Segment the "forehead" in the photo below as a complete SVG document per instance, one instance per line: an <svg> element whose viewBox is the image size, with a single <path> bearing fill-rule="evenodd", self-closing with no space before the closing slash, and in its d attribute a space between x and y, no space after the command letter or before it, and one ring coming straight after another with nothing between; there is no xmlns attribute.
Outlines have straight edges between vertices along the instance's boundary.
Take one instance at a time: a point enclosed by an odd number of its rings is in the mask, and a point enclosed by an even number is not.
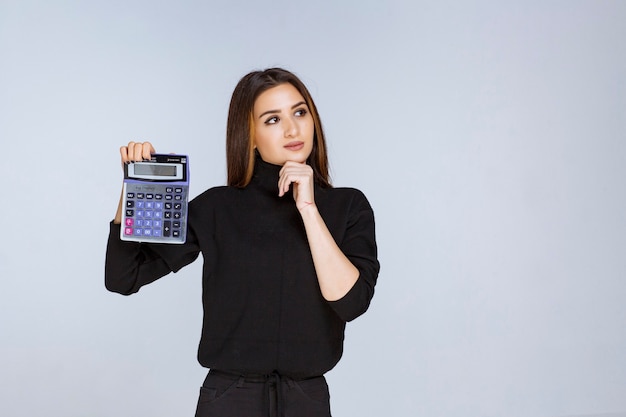
<svg viewBox="0 0 626 417"><path fill-rule="evenodd" d="M279 110L283 108L288 108L300 102L305 101L304 98L296 88L291 83L284 83L266 90L257 97L254 104L254 112L257 113L272 109Z"/></svg>

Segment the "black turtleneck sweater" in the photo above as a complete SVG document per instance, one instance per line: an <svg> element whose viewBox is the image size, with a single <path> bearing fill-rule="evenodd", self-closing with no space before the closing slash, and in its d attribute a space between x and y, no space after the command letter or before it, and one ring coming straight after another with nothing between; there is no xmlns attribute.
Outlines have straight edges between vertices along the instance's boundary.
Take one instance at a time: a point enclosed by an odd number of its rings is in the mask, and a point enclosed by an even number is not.
<svg viewBox="0 0 626 417"><path fill-rule="evenodd" d="M253 179L246 188L218 187L207 190L189 203L187 241L184 245L150 244L120 241L120 226L112 223L108 243L105 270L105 283L108 290L127 295L137 292L140 287L181 268L203 255L203 326L198 355L199 362L205 367L239 372L268 374L275 371L287 376L304 378L323 374L334 367L342 355L345 324L365 312L373 295L379 268L376 248L373 212L364 195L356 189L315 187L315 203L329 230L342 251L359 270L360 276L350 291L340 300L329 302L322 297L302 220L291 193L278 198L279 167L257 159Z"/></svg>

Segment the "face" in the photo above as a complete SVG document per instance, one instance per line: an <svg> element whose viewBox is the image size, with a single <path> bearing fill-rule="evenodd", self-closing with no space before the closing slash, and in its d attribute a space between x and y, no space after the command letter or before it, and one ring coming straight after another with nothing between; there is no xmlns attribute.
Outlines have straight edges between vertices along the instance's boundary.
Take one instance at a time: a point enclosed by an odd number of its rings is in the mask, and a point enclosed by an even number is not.
<svg viewBox="0 0 626 417"><path fill-rule="evenodd" d="M259 95L254 104L253 113L255 137L253 139L254 145L265 162L277 165L282 165L288 161L304 163L310 154L313 146L314 126L313 118L303 97L293 85L287 83L270 88Z"/></svg>

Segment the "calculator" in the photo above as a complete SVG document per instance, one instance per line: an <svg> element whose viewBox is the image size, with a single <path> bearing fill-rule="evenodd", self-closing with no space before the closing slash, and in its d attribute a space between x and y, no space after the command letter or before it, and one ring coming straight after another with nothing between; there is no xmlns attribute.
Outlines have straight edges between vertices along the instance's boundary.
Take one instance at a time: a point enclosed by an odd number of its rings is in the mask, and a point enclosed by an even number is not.
<svg viewBox="0 0 626 417"><path fill-rule="evenodd" d="M185 243L187 232L187 216L189 181L189 170L188 157L184 155L176 155L154 154L149 161L133 162L124 165L123 202L122 223L120 238L126 241L178 244Z"/></svg>

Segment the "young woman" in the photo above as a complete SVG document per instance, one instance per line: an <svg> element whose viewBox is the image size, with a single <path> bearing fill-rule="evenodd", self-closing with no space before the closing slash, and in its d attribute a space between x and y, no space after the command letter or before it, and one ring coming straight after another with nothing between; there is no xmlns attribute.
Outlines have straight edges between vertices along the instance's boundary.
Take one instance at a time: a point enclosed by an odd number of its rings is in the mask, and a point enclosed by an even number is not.
<svg viewBox="0 0 626 417"><path fill-rule="evenodd" d="M335 366L342 355L345 324L365 312L373 295L379 269L372 209L363 194L355 189L330 187L325 140L317 110L308 90L294 74L278 67L245 75L234 90L229 109L226 146L227 150L228 185L209 189L189 203L187 242L182 245L150 244L120 241L121 202L111 228L107 250L105 280L107 289L126 295L137 292L141 287L183 267L203 254L203 326L198 355L199 363L210 370L201 388L195 416L298 417L330 416L329 396L324 374ZM147 159L155 152L151 143L131 143L121 148L122 163Z"/></svg>

